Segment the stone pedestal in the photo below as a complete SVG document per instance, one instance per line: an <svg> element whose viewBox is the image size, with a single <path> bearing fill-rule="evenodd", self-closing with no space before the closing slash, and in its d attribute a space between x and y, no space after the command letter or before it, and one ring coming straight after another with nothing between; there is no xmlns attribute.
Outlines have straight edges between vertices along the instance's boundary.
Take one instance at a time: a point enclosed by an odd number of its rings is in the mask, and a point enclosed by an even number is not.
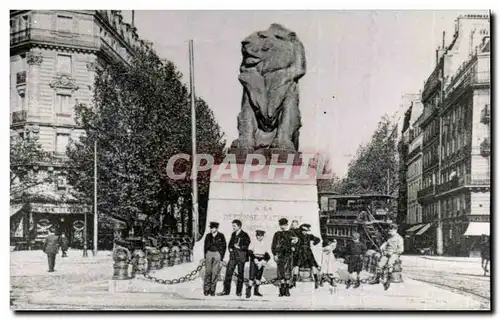
<svg viewBox="0 0 500 320"><path fill-rule="evenodd" d="M114 294L115 293L133 292L133 287L132 280L109 280L109 292Z"/></svg>
<svg viewBox="0 0 500 320"><path fill-rule="evenodd" d="M290 224L294 220L298 220L299 224L306 223L310 224L312 233L321 238L319 222L319 211L315 169L296 160L301 156L296 154L288 155L279 155L278 162L282 163L290 159L289 164L274 166L269 154L265 154L266 163L259 167L248 163L241 163L246 158L239 155L236 163L216 165L212 170L205 233L209 233L208 222L220 222L219 231L224 234L228 243L232 232L232 220L237 219L242 220L244 230L253 238L257 229L266 231L264 240L270 252L273 235L279 228L278 219L287 218ZM204 235L194 246L194 260L203 259L203 253ZM321 243L312 249L319 264L321 260ZM269 264L274 265L273 258ZM227 254L225 260L229 259Z"/></svg>

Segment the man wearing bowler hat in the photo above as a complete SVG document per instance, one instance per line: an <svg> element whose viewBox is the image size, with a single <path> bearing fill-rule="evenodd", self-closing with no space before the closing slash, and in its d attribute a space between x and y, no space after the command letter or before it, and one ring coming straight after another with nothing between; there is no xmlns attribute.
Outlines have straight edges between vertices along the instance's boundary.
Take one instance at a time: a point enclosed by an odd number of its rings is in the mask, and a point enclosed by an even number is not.
<svg viewBox="0 0 500 320"><path fill-rule="evenodd" d="M236 295L241 297L243 288L244 276L244 266L248 258L248 248L251 242L248 234L241 229L242 223L240 220L236 219L232 221L233 231L228 247L230 254L230 259L227 265L226 273L224 281L224 291L218 294L218 295L222 296L230 294L232 280L235 269L237 268L237 282Z"/></svg>
<svg viewBox="0 0 500 320"><path fill-rule="evenodd" d="M246 297L249 298L251 297L251 292L252 284L254 287L254 296L262 296L259 291L259 288L263 273L265 267L270 258L266 245L263 241L265 231L261 230L256 230L256 238L252 240L249 249L250 264L249 275L249 279L248 284L246 290Z"/></svg>
<svg viewBox="0 0 500 320"><path fill-rule="evenodd" d="M221 266L226 250L226 240L224 235L218 232L219 223L215 222L209 222L210 232L206 235L204 244L205 262L204 294L206 296L210 295L214 297L218 278L222 266Z"/></svg>

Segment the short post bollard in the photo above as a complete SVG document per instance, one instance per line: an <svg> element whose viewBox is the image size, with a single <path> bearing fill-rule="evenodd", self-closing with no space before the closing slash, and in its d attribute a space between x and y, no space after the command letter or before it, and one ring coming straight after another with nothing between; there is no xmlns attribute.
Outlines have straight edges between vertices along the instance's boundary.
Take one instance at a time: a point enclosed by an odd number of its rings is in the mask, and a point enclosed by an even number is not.
<svg viewBox="0 0 500 320"><path fill-rule="evenodd" d="M180 248L177 243L174 243L174 245L171 249L170 255L171 255L172 266L173 265L177 265L181 263Z"/></svg>
<svg viewBox="0 0 500 320"><path fill-rule="evenodd" d="M139 249L137 249L133 252L133 256L136 260L135 267L135 271L141 273L145 273L147 270L147 266L146 255L143 250Z"/></svg>
<svg viewBox="0 0 500 320"><path fill-rule="evenodd" d="M117 247L113 252L113 259L114 263L113 266L114 270L112 280L126 280L134 278L134 274L129 274L128 268L129 269L130 251L123 247Z"/></svg>
<svg viewBox="0 0 500 320"><path fill-rule="evenodd" d="M393 283L401 283L403 282L402 273L402 263L400 259L397 259L395 263L393 269L393 271L390 276L390 281Z"/></svg>
<svg viewBox="0 0 500 320"><path fill-rule="evenodd" d="M168 267L169 265L169 260L170 248L166 246L165 246L161 248L162 258L162 263L163 267Z"/></svg>
<svg viewBox="0 0 500 320"><path fill-rule="evenodd" d="M147 253L147 260L149 261L148 268L149 266L149 270L157 270L161 268L160 252L158 249L154 248L148 248Z"/></svg>

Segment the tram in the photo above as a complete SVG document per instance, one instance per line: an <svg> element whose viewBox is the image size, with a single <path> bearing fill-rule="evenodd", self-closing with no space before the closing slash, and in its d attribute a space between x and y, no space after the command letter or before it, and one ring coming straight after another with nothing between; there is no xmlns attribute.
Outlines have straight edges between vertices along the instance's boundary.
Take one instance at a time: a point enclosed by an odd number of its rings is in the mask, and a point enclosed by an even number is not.
<svg viewBox="0 0 500 320"><path fill-rule="evenodd" d="M395 198L391 196L380 194L366 194L350 195L328 194L320 194L320 217L322 228L322 238L330 240L336 239L337 243L338 252L342 252L345 247L352 236L353 232L358 232L361 236L361 241L365 242L367 248L376 250L383 242L386 239L388 226L392 223L391 217Z"/></svg>

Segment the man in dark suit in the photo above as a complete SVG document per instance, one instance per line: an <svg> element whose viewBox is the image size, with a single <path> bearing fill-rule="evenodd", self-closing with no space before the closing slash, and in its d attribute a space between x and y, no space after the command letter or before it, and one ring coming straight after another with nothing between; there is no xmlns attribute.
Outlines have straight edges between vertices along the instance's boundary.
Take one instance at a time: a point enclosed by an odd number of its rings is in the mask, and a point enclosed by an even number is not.
<svg viewBox="0 0 500 320"><path fill-rule="evenodd" d="M43 250L47 255L48 259L48 264L49 268L48 272L54 272L54 271L56 256L59 250L59 237L55 235L55 229L51 228L49 230L49 234L46 238L44 243Z"/></svg>
<svg viewBox="0 0 500 320"><path fill-rule="evenodd" d="M215 222L210 222L210 232L205 237L204 245L205 261L204 295L206 296L210 295L214 297L218 278L221 268L221 262L224 258L227 246L225 236L221 233L218 232L219 223Z"/></svg>
<svg viewBox="0 0 500 320"><path fill-rule="evenodd" d="M242 224L241 220L232 220L233 232L228 247L230 254L230 259L227 266L224 282L224 291L218 294L222 296L230 294L232 278L236 267L237 269L237 285L236 292L237 296L241 296L243 287L244 277L244 267L245 263L248 259L248 248L250 244L250 237L245 231L241 230Z"/></svg>
<svg viewBox="0 0 500 320"><path fill-rule="evenodd" d="M286 296L290 296L291 277L293 262L293 253L296 249L295 246L297 245L298 239L293 231L288 230L288 220L282 217L279 221L280 230L274 233L271 250L277 265L277 278L280 282L279 293L279 297Z"/></svg>

